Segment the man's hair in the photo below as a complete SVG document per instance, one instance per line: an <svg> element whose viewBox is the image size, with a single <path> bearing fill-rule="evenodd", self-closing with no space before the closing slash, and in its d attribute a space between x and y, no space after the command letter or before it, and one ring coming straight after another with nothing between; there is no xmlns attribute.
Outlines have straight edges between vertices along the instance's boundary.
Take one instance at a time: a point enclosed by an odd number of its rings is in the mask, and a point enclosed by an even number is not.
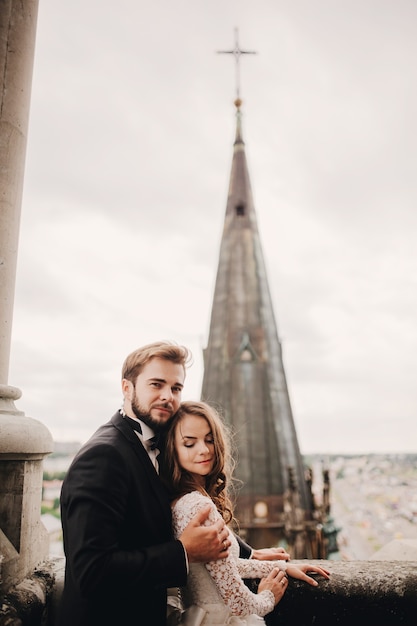
<svg viewBox="0 0 417 626"><path fill-rule="evenodd" d="M148 362L154 358L161 358L183 366L184 370L191 365L192 359L192 355L189 349L184 346L179 345L173 342L166 341L162 341L149 344L137 349L127 356L122 367L122 379L126 379L134 383L144 367Z"/></svg>

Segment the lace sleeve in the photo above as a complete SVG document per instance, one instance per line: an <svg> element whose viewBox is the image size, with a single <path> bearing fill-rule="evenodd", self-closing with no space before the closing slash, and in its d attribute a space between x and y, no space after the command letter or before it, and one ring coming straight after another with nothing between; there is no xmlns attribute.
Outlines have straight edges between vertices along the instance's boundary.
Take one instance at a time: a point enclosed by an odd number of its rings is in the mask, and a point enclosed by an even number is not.
<svg viewBox="0 0 417 626"><path fill-rule="evenodd" d="M237 556L235 551L231 549L228 558L206 563L206 567L212 578L224 602L231 610L234 615L243 616L254 614L263 616L272 611L275 604L273 592L265 590L258 594L252 593L244 583L239 573ZM210 514L204 525L210 525L219 519L220 515L212 501L198 492L194 492L182 497L176 504L173 510L174 529L177 538L188 523L198 510L209 503L211 508ZM232 537L232 542L236 540Z"/></svg>
<svg viewBox="0 0 417 626"><path fill-rule="evenodd" d="M287 566L286 562L278 560L274 561L264 561L253 559L249 559L239 558L237 564L238 570L241 577L246 579L257 578L261 578L270 573L273 569L277 567L281 570L286 571Z"/></svg>

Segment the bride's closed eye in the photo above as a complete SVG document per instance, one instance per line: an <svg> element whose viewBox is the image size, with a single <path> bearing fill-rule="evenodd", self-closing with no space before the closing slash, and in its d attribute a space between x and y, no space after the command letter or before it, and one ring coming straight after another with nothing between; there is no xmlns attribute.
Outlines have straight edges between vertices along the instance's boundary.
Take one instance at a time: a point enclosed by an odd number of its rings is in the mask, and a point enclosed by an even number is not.
<svg viewBox="0 0 417 626"><path fill-rule="evenodd" d="M191 441L183 440L183 443L184 447L188 448L192 448L195 444L196 443L195 441ZM206 439L205 438L205 443L208 444L214 444L214 438L210 437Z"/></svg>

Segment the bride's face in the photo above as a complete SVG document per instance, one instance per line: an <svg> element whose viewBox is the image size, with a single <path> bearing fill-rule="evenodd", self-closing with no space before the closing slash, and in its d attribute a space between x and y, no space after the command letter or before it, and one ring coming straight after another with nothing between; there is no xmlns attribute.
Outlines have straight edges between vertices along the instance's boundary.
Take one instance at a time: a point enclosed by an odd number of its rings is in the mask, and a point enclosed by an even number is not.
<svg viewBox="0 0 417 626"><path fill-rule="evenodd" d="M204 477L208 475L213 468L215 456L214 447L213 436L208 423L205 418L189 414L185 414L177 425L175 435L175 447L177 454L180 467L197 477L199 482L203 485L205 484Z"/></svg>

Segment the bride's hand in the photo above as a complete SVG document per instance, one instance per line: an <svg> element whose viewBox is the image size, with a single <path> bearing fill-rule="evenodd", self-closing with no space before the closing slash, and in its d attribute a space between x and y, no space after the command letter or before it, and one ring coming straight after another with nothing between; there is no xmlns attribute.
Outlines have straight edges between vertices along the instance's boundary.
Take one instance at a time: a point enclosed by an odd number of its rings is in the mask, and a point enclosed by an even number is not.
<svg viewBox="0 0 417 626"><path fill-rule="evenodd" d="M258 589L258 593L266 589L271 591L274 595L275 601L275 606L281 600L287 588L288 579L283 571L278 569L279 568L274 568L266 577L262 578L259 584Z"/></svg>
<svg viewBox="0 0 417 626"><path fill-rule="evenodd" d="M330 572L322 567L309 564L287 564L286 569L286 574L292 577L297 579L302 580L314 586L318 585L317 581L311 577L307 575L307 572L312 573L318 574L326 579L330 579Z"/></svg>

